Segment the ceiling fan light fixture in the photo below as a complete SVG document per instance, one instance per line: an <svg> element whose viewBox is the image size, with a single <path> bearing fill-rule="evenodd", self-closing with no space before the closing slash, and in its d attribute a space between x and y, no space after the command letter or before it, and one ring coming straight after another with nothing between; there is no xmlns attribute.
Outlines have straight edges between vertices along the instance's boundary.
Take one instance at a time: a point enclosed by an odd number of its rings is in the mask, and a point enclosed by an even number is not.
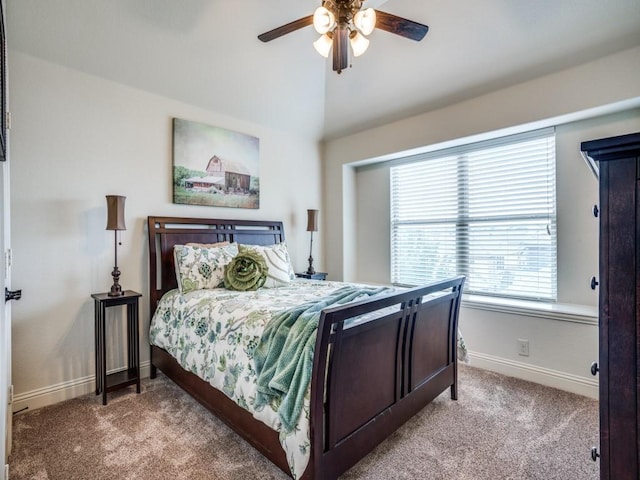
<svg viewBox="0 0 640 480"><path fill-rule="evenodd" d="M318 53L326 59L333 50L333 70L340 73L350 66L349 61L350 56L360 56L367 50L370 42L367 36L372 33L375 28L416 41L421 41L429 30L429 26L382 11L377 11L372 8L362 9L363 4L369 0L322 0L320 5L313 13L258 35L258 39L263 42L268 42L305 27L313 25L321 36L313 44ZM376 0L376 4L384 2Z"/></svg>
<svg viewBox="0 0 640 480"><path fill-rule="evenodd" d="M368 9L361 10L356 13L354 17L354 24L363 35L368 35L372 33L375 28L376 22L376 11L372 8L366 8Z"/></svg>
<svg viewBox="0 0 640 480"><path fill-rule="evenodd" d="M314 47L319 54L327 59L333 44L333 41L331 37L325 33L313 43Z"/></svg>
<svg viewBox="0 0 640 480"><path fill-rule="evenodd" d="M370 42L368 39L358 32L356 32L355 35L350 36L350 43L353 51L354 57L358 57L366 52L369 46Z"/></svg>
<svg viewBox="0 0 640 480"><path fill-rule="evenodd" d="M313 23L314 27L319 34L325 34L332 29L335 23L335 15L322 5L315 10L313 17Z"/></svg>

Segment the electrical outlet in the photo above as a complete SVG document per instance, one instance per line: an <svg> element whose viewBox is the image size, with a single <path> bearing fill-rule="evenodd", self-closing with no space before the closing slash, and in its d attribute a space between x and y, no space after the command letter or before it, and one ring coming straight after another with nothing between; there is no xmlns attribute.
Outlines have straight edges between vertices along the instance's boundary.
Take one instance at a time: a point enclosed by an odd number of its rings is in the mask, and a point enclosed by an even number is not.
<svg viewBox="0 0 640 480"><path fill-rule="evenodd" d="M525 339L519 339L517 340L518 346L518 354L522 356L529 356L529 341Z"/></svg>

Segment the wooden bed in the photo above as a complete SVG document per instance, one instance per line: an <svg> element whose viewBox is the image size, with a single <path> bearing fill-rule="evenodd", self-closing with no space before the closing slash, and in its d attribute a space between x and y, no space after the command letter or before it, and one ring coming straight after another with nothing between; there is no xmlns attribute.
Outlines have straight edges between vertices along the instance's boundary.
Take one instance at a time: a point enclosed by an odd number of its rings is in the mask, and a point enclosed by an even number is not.
<svg viewBox="0 0 640 480"><path fill-rule="evenodd" d="M355 464L404 423L449 387L453 401L457 396L457 348L458 316L464 277L457 277L433 284L323 310L318 328L311 385L311 457L302 479L335 479ZM173 246L187 242L208 243L227 241L258 245L270 245L285 241L282 222L201 219L166 217L148 217L150 265L150 313L152 317L162 294L177 287L173 259ZM291 473L276 431L268 427L225 395L195 375L182 369L175 359L159 347L151 346L151 378L155 378L157 368L226 423L287 474ZM344 319L385 309L378 318L343 329Z"/></svg>

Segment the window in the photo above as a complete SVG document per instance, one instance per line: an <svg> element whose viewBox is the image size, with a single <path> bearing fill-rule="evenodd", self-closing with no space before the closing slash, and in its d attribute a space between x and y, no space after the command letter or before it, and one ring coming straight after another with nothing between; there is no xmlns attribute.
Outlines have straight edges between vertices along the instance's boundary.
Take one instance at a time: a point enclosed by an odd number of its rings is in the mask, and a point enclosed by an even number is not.
<svg viewBox="0 0 640 480"><path fill-rule="evenodd" d="M392 283L402 285L419 285L459 274L467 276L465 291L474 294L551 301L557 300L556 221L555 196L555 134L552 128L416 156L394 162L391 168L391 260Z"/></svg>

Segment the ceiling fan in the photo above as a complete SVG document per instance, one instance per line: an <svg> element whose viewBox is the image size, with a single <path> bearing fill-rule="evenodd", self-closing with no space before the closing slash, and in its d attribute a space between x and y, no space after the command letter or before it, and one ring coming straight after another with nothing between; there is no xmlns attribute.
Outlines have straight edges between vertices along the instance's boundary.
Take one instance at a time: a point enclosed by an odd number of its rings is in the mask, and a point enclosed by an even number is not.
<svg viewBox="0 0 640 480"><path fill-rule="evenodd" d="M323 0L322 5L315 10L314 14L299 19L264 33L258 36L261 41L267 42L312 24L321 36L313 45L323 57L328 57L329 53L333 48L333 70L339 73L349 66L349 43L353 51L353 55L357 57L366 51L370 41L365 37L376 28L417 41L422 40L428 31L428 26L395 15L370 8L362 8L366 0Z"/></svg>

